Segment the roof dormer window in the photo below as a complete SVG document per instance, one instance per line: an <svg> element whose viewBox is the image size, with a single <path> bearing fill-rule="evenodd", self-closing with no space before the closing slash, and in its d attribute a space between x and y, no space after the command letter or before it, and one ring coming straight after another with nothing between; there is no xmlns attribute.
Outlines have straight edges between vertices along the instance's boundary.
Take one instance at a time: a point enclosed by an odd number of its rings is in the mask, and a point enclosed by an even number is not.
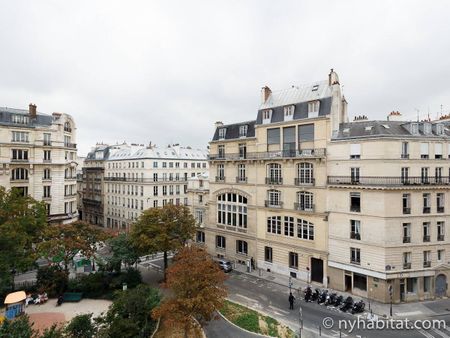
<svg viewBox="0 0 450 338"><path fill-rule="evenodd" d="M444 133L444 126L441 124L436 124L436 134L439 135L443 135Z"/></svg>
<svg viewBox="0 0 450 338"><path fill-rule="evenodd" d="M293 118L295 107L294 105L284 106L284 120L287 121L292 120Z"/></svg>
<svg viewBox="0 0 450 338"><path fill-rule="evenodd" d="M226 132L226 128L220 128L218 133L219 135L219 139L225 139Z"/></svg>
<svg viewBox="0 0 450 338"><path fill-rule="evenodd" d="M271 121L272 110L268 109L267 110L263 110L262 113L262 119L263 124L270 123Z"/></svg>
<svg viewBox="0 0 450 338"><path fill-rule="evenodd" d="M419 133L419 128L418 123L411 123L411 134L416 135Z"/></svg>
<svg viewBox="0 0 450 338"><path fill-rule="evenodd" d="M431 125L430 123L426 123L426 121L423 125L424 130L424 134L428 135L431 134L431 129L432 131Z"/></svg>
<svg viewBox="0 0 450 338"><path fill-rule="evenodd" d="M308 116L309 118L318 117L319 113L320 105L320 101L316 100L318 101L312 101L308 103Z"/></svg>
<svg viewBox="0 0 450 338"><path fill-rule="evenodd" d="M315 84L312 88L312 91L317 91L319 87L320 86L316 84L316 86Z"/></svg>
<svg viewBox="0 0 450 338"><path fill-rule="evenodd" d="M239 127L239 137L245 137L247 136L248 126L249 125L243 125Z"/></svg>
<svg viewBox="0 0 450 338"><path fill-rule="evenodd" d="M21 124L27 124L29 123L29 119L28 116L22 115L13 115L11 116L12 120L12 123Z"/></svg>

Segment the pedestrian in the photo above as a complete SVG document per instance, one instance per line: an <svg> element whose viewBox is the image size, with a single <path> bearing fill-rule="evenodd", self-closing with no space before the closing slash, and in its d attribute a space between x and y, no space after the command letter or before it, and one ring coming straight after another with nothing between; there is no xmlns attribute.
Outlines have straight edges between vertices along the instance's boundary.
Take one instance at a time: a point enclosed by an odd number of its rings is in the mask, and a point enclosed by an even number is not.
<svg viewBox="0 0 450 338"><path fill-rule="evenodd" d="M294 310L294 302L295 298L292 293L291 291L289 297L290 298L288 298L290 306L291 311L293 308Z"/></svg>
<svg viewBox="0 0 450 338"><path fill-rule="evenodd" d="M251 257L251 263L252 271L255 270L255 262L253 257Z"/></svg>

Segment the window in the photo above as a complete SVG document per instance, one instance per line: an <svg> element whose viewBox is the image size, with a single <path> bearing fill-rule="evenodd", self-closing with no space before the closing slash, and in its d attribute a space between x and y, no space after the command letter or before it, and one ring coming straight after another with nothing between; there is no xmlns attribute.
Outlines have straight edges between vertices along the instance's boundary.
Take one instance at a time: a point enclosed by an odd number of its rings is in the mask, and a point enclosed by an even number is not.
<svg viewBox="0 0 450 338"><path fill-rule="evenodd" d="M430 123L424 122L423 124L424 134L428 134L427 135L431 134L432 128Z"/></svg>
<svg viewBox="0 0 450 338"><path fill-rule="evenodd" d="M442 143L435 143L434 147L435 151L435 159L442 159L443 157Z"/></svg>
<svg viewBox="0 0 450 338"><path fill-rule="evenodd" d="M197 223L198 225L199 223L199 225L203 223L203 210L196 210L195 213L195 219Z"/></svg>
<svg viewBox="0 0 450 338"><path fill-rule="evenodd" d="M262 112L262 116L263 124L270 123L271 121L272 110L268 109L269 110L263 110Z"/></svg>
<svg viewBox="0 0 450 338"><path fill-rule="evenodd" d="M409 182L409 168L407 167L402 167L401 170L401 183L404 184L408 184Z"/></svg>
<svg viewBox="0 0 450 338"><path fill-rule="evenodd" d="M287 121L292 120L293 118L295 107L294 105L284 106L284 120Z"/></svg>
<svg viewBox="0 0 450 338"><path fill-rule="evenodd" d="M49 150L44 150L44 161L51 161L51 151Z"/></svg>
<svg viewBox="0 0 450 338"><path fill-rule="evenodd" d="M318 117L319 113L320 103L320 101L313 101L308 103L308 117L310 118L314 117Z"/></svg>
<svg viewBox="0 0 450 338"><path fill-rule="evenodd" d="M359 264L361 263L361 259L360 250L359 248L350 248L350 262L354 264Z"/></svg>
<svg viewBox="0 0 450 338"><path fill-rule="evenodd" d="M272 262L273 256L273 252L272 247L267 247L267 245L264 249L264 253L265 261L268 262Z"/></svg>
<svg viewBox="0 0 450 338"><path fill-rule="evenodd" d="M283 128L283 152L284 156L287 156L291 157L295 156L296 150L296 142L295 127L287 127Z"/></svg>
<svg viewBox="0 0 450 338"><path fill-rule="evenodd" d="M313 193L304 191L302 191L297 193L297 202L295 206L294 204L295 209L301 211L312 211L314 210L313 197Z"/></svg>
<svg viewBox="0 0 450 338"><path fill-rule="evenodd" d="M247 135L248 129L248 125L243 125L239 127L239 137L246 137Z"/></svg>
<svg viewBox="0 0 450 338"><path fill-rule="evenodd" d="M226 132L226 128L220 128L218 132L219 138L220 139L225 139Z"/></svg>
<svg viewBox="0 0 450 338"><path fill-rule="evenodd" d="M244 255L247 255L248 253L248 245L246 241L240 240L236 240L236 253Z"/></svg>
<svg viewBox="0 0 450 338"><path fill-rule="evenodd" d="M296 185L309 185L314 184L314 179L313 164L304 162L302 163L297 164L297 172Z"/></svg>
<svg viewBox="0 0 450 338"><path fill-rule="evenodd" d="M402 142L402 149L401 158L405 159L409 158L409 143L407 142Z"/></svg>
<svg viewBox="0 0 450 338"><path fill-rule="evenodd" d="M424 184L429 184L429 168L427 167L422 167L421 170L421 183Z"/></svg>
<svg viewBox="0 0 450 338"><path fill-rule="evenodd" d="M445 237L445 223L442 221L438 221L437 224L437 241L444 241Z"/></svg>
<svg viewBox="0 0 450 338"><path fill-rule="evenodd" d="M47 180L50 179L51 179L51 170L49 168L45 168L43 172L44 176L43 174L43 179Z"/></svg>
<svg viewBox="0 0 450 338"><path fill-rule="evenodd" d="M402 202L403 214L409 214L411 213L410 200L410 194L408 193L402 195Z"/></svg>
<svg viewBox="0 0 450 338"><path fill-rule="evenodd" d="M431 265L431 251L423 251L423 266L426 267L430 267Z"/></svg>
<svg viewBox="0 0 450 338"><path fill-rule="evenodd" d="M65 122L64 125L64 131L67 132L71 132L71 126L69 122Z"/></svg>
<svg viewBox="0 0 450 338"><path fill-rule="evenodd" d="M267 218L267 231L268 233L277 234L281 234L281 216L273 216Z"/></svg>
<svg viewBox="0 0 450 338"><path fill-rule="evenodd" d="M225 158L225 145L218 145L218 158L222 158L221 159Z"/></svg>
<svg viewBox="0 0 450 338"><path fill-rule="evenodd" d="M275 145L273 144L279 145L280 143L280 128L273 128L271 129L267 129L267 144L270 145Z"/></svg>
<svg viewBox="0 0 450 338"><path fill-rule="evenodd" d="M297 237L301 239L308 240L314 240L314 224L303 219L297 219Z"/></svg>
<svg viewBox="0 0 450 338"><path fill-rule="evenodd" d="M404 252L403 255L403 269L411 269L411 252Z"/></svg>
<svg viewBox="0 0 450 338"><path fill-rule="evenodd" d="M406 278L406 284L407 292L410 293L417 293L417 278Z"/></svg>
<svg viewBox="0 0 450 338"><path fill-rule="evenodd" d="M16 149L12 149L12 160L19 161L28 161L28 150Z"/></svg>
<svg viewBox="0 0 450 338"><path fill-rule="evenodd" d="M431 194L429 193L424 193L423 196L423 213L430 213L431 209Z"/></svg>
<svg viewBox="0 0 450 338"><path fill-rule="evenodd" d="M237 182L245 182L247 181L246 172L246 165L244 164L239 164L238 167L238 173Z"/></svg>
<svg viewBox="0 0 450 338"><path fill-rule="evenodd" d="M153 196L158 196L158 186L154 186L153 189Z"/></svg>
<svg viewBox="0 0 450 338"><path fill-rule="evenodd" d="M48 198L51 197L51 186L43 186L43 196L44 198Z"/></svg>
<svg viewBox="0 0 450 338"><path fill-rule="evenodd" d="M436 167L435 170L435 183L442 183L442 169L444 168L440 167Z"/></svg>
<svg viewBox="0 0 450 338"><path fill-rule="evenodd" d="M155 161L153 163L153 168L158 168L158 163L159 162Z"/></svg>
<svg viewBox="0 0 450 338"><path fill-rule="evenodd" d="M205 232L201 231L197 231L196 236L196 242L199 243L205 243Z"/></svg>
<svg viewBox="0 0 450 338"><path fill-rule="evenodd" d="M282 206L281 199L281 192L277 190L268 190L268 199L266 202L265 206L268 207L280 207Z"/></svg>
<svg viewBox="0 0 450 338"><path fill-rule="evenodd" d="M353 159L360 159L361 155L361 145L359 144L350 144L350 158Z"/></svg>
<svg viewBox="0 0 450 338"><path fill-rule="evenodd" d="M11 118L12 123L21 124L28 124L29 122L29 117L26 115L12 115Z"/></svg>
<svg viewBox="0 0 450 338"><path fill-rule="evenodd" d="M281 164L275 163L271 163L267 165L267 171L266 184L282 184L282 175Z"/></svg>
<svg viewBox="0 0 450 338"><path fill-rule="evenodd" d="M294 269L298 269L298 254L293 252L289 252L289 267Z"/></svg>
<svg viewBox="0 0 450 338"><path fill-rule="evenodd" d="M423 222L423 242L429 242L430 240L430 223L428 222Z"/></svg>
<svg viewBox="0 0 450 338"><path fill-rule="evenodd" d="M29 142L29 133L27 132L12 131L12 142Z"/></svg>
<svg viewBox="0 0 450 338"><path fill-rule="evenodd" d="M50 146L51 144L51 134L49 133L44 133L43 136L44 140L43 138L43 145L46 146Z"/></svg>
<svg viewBox="0 0 450 338"><path fill-rule="evenodd" d="M350 220L351 230L350 234L350 238L353 239L360 240L361 238L361 230L360 221L358 220Z"/></svg>
<svg viewBox="0 0 450 338"><path fill-rule="evenodd" d="M360 179L360 168L358 167L351 167L351 173L350 171L351 177L351 183L354 184L359 183Z"/></svg>
<svg viewBox="0 0 450 338"><path fill-rule="evenodd" d="M247 198L241 195L233 193L225 193L217 196L217 223L222 225L235 226L242 228L247 228Z"/></svg>
<svg viewBox="0 0 450 338"><path fill-rule="evenodd" d="M443 262L445 259L445 250L441 249L439 250L437 250L437 261L439 262Z"/></svg>
<svg viewBox="0 0 450 338"><path fill-rule="evenodd" d="M424 276L423 279L423 286L424 292L428 293L431 292L431 287L432 283L431 276Z"/></svg>
<svg viewBox="0 0 450 338"><path fill-rule="evenodd" d="M217 180L219 181L223 181L225 180L224 169L224 164L219 164L217 167Z"/></svg>
<svg viewBox="0 0 450 338"><path fill-rule="evenodd" d="M445 208L445 206L444 208L445 202L444 193L437 193L436 196L437 208L437 212L439 213L443 213Z"/></svg>
<svg viewBox="0 0 450 338"><path fill-rule="evenodd" d="M421 158L424 159L428 159L429 157L429 144L427 143L422 143L420 144Z"/></svg>
<svg viewBox="0 0 450 338"><path fill-rule="evenodd" d="M240 145L239 143L239 158L242 159L246 159L246 155L247 151L245 150L247 150L246 145L245 143L241 143Z"/></svg>
<svg viewBox="0 0 450 338"><path fill-rule="evenodd" d="M411 133L415 135L417 135L419 132L419 127L418 123L411 123Z"/></svg>
<svg viewBox="0 0 450 338"><path fill-rule="evenodd" d="M298 137L299 143L304 142L314 141L314 124L308 124L304 125L300 125L298 128Z"/></svg>
<svg viewBox="0 0 450 338"><path fill-rule="evenodd" d="M28 170L24 168L15 168L17 169L13 169L12 172L11 180L28 180Z"/></svg>
<svg viewBox="0 0 450 338"><path fill-rule="evenodd" d="M284 219L284 234L285 236L294 237L295 235L294 228L295 226L293 217L289 217L285 216ZM281 217L280 218L281 220Z"/></svg>
<svg viewBox="0 0 450 338"><path fill-rule="evenodd" d="M216 247L218 248L225 249L226 247L226 238L223 236L216 236Z"/></svg>
<svg viewBox="0 0 450 338"><path fill-rule="evenodd" d="M350 195L350 211L355 212L360 212L361 210L361 200L360 193L358 192L351 192Z"/></svg>
<svg viewBox="0 0 450 338"><path fill-rule="evenodd" d="M153 207L156 208L158 207L158 200L154 200L153 203Z"/></svg>

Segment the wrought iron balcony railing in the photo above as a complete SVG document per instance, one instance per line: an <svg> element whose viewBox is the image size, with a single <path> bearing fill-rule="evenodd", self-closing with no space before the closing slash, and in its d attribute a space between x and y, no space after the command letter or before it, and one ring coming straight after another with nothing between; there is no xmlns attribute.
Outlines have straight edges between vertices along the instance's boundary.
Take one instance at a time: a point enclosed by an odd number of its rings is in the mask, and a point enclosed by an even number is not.
<svg viewBox="0 0 450 338"><path fill-rule="evenodd" d="M208 156L209 160L225 161L228 160L241 160L248 159L252 160L257 159L265 159L290 158L321 158L325 157L326 153L326 148L318 148L316 149L292 150L287 150L260 152L248 152L245 154L235 153L215 154L211 154Z"/></svg>
<svg viewBox="0 0 450 338"><path fill-rule="evenodd" d="M410 186L433 185L450 185L450 176L434 177L423 177L419 176L413 177L405 177L397 176L399 177L381 176L361 176L357 178L350 176L328 176L328 184L337 185L349 185L372 186Z"/></svg>

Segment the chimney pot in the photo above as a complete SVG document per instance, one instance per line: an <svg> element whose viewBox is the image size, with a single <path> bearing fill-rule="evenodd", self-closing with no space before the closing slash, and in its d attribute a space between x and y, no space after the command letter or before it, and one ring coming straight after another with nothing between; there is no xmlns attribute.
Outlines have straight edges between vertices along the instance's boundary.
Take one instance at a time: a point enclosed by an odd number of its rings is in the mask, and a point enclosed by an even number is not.
<svg viewBox="0 0 450 338"><path fill-rule="evenodd" d="M267 86L262 87L261 96L262 104L263 104L267 101L269 97L272 93L271 89Z"/></svg>
<svg viewBox="0 0 450 338"><path fill-rule="evenodd" d="M34 104L30 103L29 106L29 114L31 118L36 118L37 116L37 106Z"/></svg>
<svg viewBox="0 0 450 338"><path fill-rule="evenodd" d="M221 121L217 121L216 123L215 121L215 126L216 128L221 127L223 126L223 122Z"/></svg>

